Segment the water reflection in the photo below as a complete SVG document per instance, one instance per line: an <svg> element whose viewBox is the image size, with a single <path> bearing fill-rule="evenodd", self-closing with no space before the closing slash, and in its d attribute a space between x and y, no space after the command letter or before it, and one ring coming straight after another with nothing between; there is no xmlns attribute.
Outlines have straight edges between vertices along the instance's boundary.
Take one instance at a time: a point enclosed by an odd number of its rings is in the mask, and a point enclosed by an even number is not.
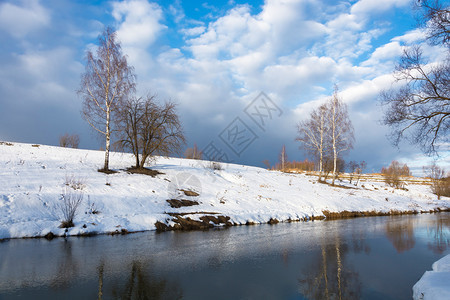
<svg viewBox="0 0 450 300"><path fill-rule="evenodd" d="M149 271L149 266L139 261L133 261L131 267L131 271L123 286L120 282L113 284L112 293L114 299L182 299L182 292L179 286L175 284L171 284L168 280L151 275Z"/></svg>
<svg viewBox="0 0 450 300"><path fill-rule="evenodd" d="M341 238L336 234L332 240L329 240L329 236L323 236L321 239L320 253L317 253L315 258L304 272L302 279L299 280L301 294L308 299L359 299L361 295L361 283L359 279L359 274L347 263L349 248L347 243L342 243ZM352 244L356 246L353 251L367 250L370 247L363 245L364 239L359 236L359 238L352 240Z"/></svg>
<svg viewBox="0 0 450 300"><path fill-rule="evenodd" d="M235 227L226 230L202 232L171 232L160 234L152 232L113 237L75 238L47 240L16 240L0 243L0 298L62 299L70 295L74 298L85 299L202 299L206 298L225 299L359 299L394 299L411 297L411 287L431 264L450 251L450 213L430 215L364 218L334 221Z"/></svg>
<svg viewBox="0 0 450 300"><path fill-rule="evenodd" d="M405 220L400 220L396 222L386 222L386 235L390 241L399 254L400 253L407 251L411 249L415 246L414 228L413 219L407 219Z"/></svg>

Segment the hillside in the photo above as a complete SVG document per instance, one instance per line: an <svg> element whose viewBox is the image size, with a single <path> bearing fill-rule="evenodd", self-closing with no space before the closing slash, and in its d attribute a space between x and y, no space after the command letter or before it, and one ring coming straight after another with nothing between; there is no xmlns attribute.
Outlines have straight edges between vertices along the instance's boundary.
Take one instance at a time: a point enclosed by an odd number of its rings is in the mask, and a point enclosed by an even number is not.
<svg viewBox="0 0 450 300"><path fill-rule="evenodd" d="M222 170L215 170L210 162L185 159L157 157L150 167L162 173L154 177L142 174L132 174L125 170L135 162L131 154L111 153L110 167L119 172L108 175L97 171L104 159L104 153L100 151L82 150L39 145L0 142L0 239L9 238L44 236L51 232L57 236L102 233L120 233L158 229L165 230L169 226L188 228L195 225L231 225L274 222L278 221L318 219L326 217L333 218L333 213L348 211L353 215L359 212L370 212L374 214L383 214L405 212L428 212L450 208L450 198L439 199L431 193L428 185L409 182L404 190L396 190L375 179L361 182L356 188L345 180L341 183L348 188L336 187L317 183L316 177L300 174L290 174L253 167L231 164L221 164ZM62 217L60 206L66 184L79 186L78 192L84 196L74 220L75 227L67 229L59 228Z"/></svg>

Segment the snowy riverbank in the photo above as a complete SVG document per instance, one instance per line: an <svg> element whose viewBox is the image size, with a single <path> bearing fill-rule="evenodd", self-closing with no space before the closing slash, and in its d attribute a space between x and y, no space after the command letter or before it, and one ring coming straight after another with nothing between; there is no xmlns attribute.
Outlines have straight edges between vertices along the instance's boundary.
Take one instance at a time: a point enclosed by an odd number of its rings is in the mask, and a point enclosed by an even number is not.
<svg viewBox="0 0 450 300"><path fill-rule="evenodd" d="M44 236L50 232L58 236L67 235L152 230L156 229L155 223L171 226L175 225L176 218L232 224L266 223L272 220L284 221L324 217L324 212L372 212L381 213L413 211L424 212L450 208L450 198L439 199L431 193L428 185L410 184L406 186L407 190L396 190L379 181L365 181L356 186L343 182L347 189L317 183L316 177L300 174L288 174L254 167L230 164L221 164L223 170L214 170L209 162L174 158L157 158L151 168L163 172L155 177L141 174L130 174L125 170L135 162L131 154L111 153L110 167L119 172L108 175L97 171L104 159L104 153L100 151L70 149L48 146L1 142L0 150L0 239L9 238ZM61 221L60 198L66 182L72 178L83 186L83 201L74 220L75 226L67 230L59 227ZM169 198L196 205L176 207L178 203L168 203Z"/></svg>
<svg viewBox="0 0 450 300"><path fill-rule="evenodd" d="M429 299L438 300L446 300L450 299L450 254L432 264L432 271L426 271L419 281L414 285L413 290L413 298L416 300L425 300Z"/></svg>

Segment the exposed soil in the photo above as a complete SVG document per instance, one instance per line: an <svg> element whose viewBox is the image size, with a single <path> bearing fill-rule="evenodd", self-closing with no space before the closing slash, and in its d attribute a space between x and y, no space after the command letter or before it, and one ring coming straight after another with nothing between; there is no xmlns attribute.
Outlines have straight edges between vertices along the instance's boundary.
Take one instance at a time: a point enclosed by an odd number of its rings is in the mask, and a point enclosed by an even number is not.
<svg viewBox="0 0 450 300"><path fill-rule="evenodd" d="M154 177L158 175L165 174L161 172L156 170L146 168L142 168L130 167L131 168L127 168L126 171L131 174L139 174L148 175Z"/></svg>
<svg viewBox="0 0 450 300"><path fill-rule="evenodd" d="M114 174L119 172L114 170L108 169L98 169L98 172L104 173L109 175L110 174Z"/></svg>
<svg viewBox="0 0 450 300"><path fill-rule="evenodd" d="M163 231L184 230L182 231L191 230L206 230L215 226L215 225L220 226L220 225L227 226L232 226L233 224L229 221L231 217L221 215L217 216L211 215L205 215L200 217L199 220L193 220L189 217L183 217L181 213L177 215L173 214L174 218L171 220L176 224L168 225L159 221L155 223L156 230L159 232Z"/></svg>
<svg viewBox="0 0 450 300"><path fill-rule="evenodd" d="M191 200L181 199L180 200L176 199L165 200L168 202L172 208L188 207L189 206L199 205L199 202Z"/></svg>

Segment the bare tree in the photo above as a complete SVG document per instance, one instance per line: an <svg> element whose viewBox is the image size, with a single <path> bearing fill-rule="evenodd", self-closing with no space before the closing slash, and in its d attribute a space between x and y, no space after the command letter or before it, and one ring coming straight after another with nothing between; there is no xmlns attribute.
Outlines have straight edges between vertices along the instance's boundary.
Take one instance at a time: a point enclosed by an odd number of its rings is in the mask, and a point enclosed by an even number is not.
<svg viewBox="0 0 450 300"><path fill-rule="evenodd" d="M120 112L119 125L121 136L120 143L125 147L131 149L136 159L136 168L143 169L147 160L154 155L160 155L167 156L173 153L179 153L182 147L185 143L185 138L183 133L182 126L176 111L176 105L169 101L160 106L155 100L155 96L149 96L145 99L137 99L127 100Z"/></svg>
<svg viewBox="0 0 450 300"><path fill-rule="evenodd" d="M333 159L333 174L332 185L334 185L338 170L338 166L337 165L339 157L343 152L353 148L353 143L354 139L353 128L351 121L348 115L347 107L338 96L338 91L336 87L332 97L326 104L327 118L328 126L329 130L327 132L329 135L330 146Z"/></svg>
<svg viewBox="0 0 450 300"><path fill-rule="evenodd" d="M202 151L199 150L196 143L193 144L195 145L191 148L187 148L184 154L185 158L191 159L195 159L200 160L202 159L202 155L203 155Z"/></svg>
<svg viewBox="0 0 450 300"><path fill-rule="evenodd" d="M79 137L80 136L76 134L70 135L67 133L62 136L60 136L59 141L60 146L63 147L78 148L80 139Z"/></svg>
<svg viewBox="0 0 450 300"><path fill-rule="evenodd" d="M326 149L327 127L327 109L326 105L321 105L320 107L312 111L310 115L309 119L300 122L297 126L298 135L296 141L302 142L302 147L311 153L318 158L319 164L319 181L323 180L322 179L323 165Z"/></svg>
<svg viewBox="0 0 450 300"><path fill-rule="evenodd" d="M400 83L400 88L392 88L380 94L380 99L386 108L383 123L392 128L391 138L394 145L398 145L400 141L404 138L415 144L420 145L424 152L430 154L436 153L437 145L449 142L450 118L450 12L449 7L444 7L440 1L432 0L417 1L417 5L422 11L420 24L425 27L428 42L433 45L443 45L446 49L446 56L441 62L428 63L423 57L420 45L413 46L405 50L395 70L394 75L396 82Z"/></svg>
<svg viewBox="0 0 450 300"><path fill-rule="evenodd" d="M135 85L135 78L133 67L128 65L126 57L122 52L120 43L116 37L116 33L112 28L107 27L97 40L99 44L95 55L91 50L87 51L85 71L82 77L79 93L83 99L82 116L95 130L106 138L105 153L105 158L103 170L109 171L109 154L111 142L112 124L114 114L120 106L120 103L128 97L130 93L134 91Z"/></svg>
<svg viewBox="0 0 450 300"><path fill-rule="evenodd" d="M440 167L434 163L430 166L424 167L425 174L430 178L432 182L431 187L432 192L438 196L438 200L443 196L450 197L450 174L446 174L445 169Z"/></svg>
<svg viewBox="0 0 450 300"><path fill-rule="evenodd" d="M432 45L443 45L449 47L450 45L450 8L443 5L443 1L435 0L416 0L415 3L416 7L421 11L418 22L420 27L425 28L427 39Z"/></svg>
<svg viewBox="0 0 450 300"><path fill-rule="evenodd" d="M401 177L402 176L410 176L410 172L409 167L405 164L401 165L399 162L394 160L391 163L387 168L383 167L381 170L382 175L383 173L385 183L389 185L390 186L397 188L402 188L404 183L402 182Z"/></svg>
<svg viewBox="0 0 450 300"><path fill-rule="evenodd" d="M348 164L349 178L349 182L351 185L353 178L354 174L356 173L358 168L359 168L359 163L358 163L355 161L350 161Z"/></svg>
<svg viewBox="0 0 450 300"><path fill-rule="evenodd" d="M366 169L367 165L365 161L361 161L359 164L359 166L356 170L356 172L358 176L357 175L355 186L357 186L360 180L361 176L365 169Z"/></svg>
<svg viewBox="0 0 450 300"><path fill-rule="evenodd" d="M287 154L286 153L286 149L285 145L283 145L280 153L279 158L281 166L281 171L283 171L283 173L286 169L286 163L288 160Z"/></svg>

